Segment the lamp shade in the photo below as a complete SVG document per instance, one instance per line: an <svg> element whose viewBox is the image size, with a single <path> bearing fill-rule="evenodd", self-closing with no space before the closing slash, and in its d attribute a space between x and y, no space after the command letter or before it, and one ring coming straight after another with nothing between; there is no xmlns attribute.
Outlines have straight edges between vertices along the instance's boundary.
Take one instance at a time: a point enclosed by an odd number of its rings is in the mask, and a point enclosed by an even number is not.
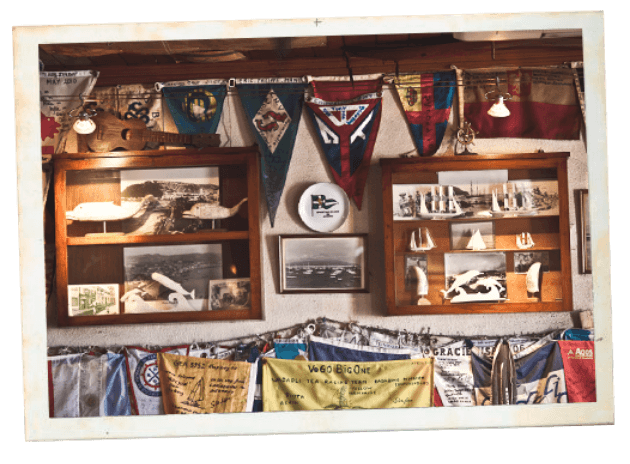
<svg viewBox="0 0 630 464"><path fill-rule="evenodd" d="M73 125L73 129L80 134L88 134L92 133L96 129L96 125L93 120L86 116L84 117L82 116L77 119Z"/></svg>
<svg viewBox="0 0 630 464"><path fill-rule="evenodd" d="M506 117L510 115L510 112L506 106L503 101L503 95L498 96L496 101L488 111L488 114L493 117Z"/></svg>

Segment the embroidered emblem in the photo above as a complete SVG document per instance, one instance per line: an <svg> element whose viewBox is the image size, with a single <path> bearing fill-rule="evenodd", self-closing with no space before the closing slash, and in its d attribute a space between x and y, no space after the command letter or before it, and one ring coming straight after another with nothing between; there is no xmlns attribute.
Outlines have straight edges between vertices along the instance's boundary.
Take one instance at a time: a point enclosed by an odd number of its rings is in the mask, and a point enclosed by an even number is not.
<svg viewBox="0 0 630 464"><path fill-rule="evenodd" d="M157 355L153 353L140 360L135 370L134 377L134 381L141 392L148 396L157 397L161 396L159 376L157 362Z"/></svg>
<svg viewBox="0 0 630 464"><path fill-rule="evenodd" d="M262 105L252 120L255 128L267 145L271 153L275 153L274 152L291 122L291 118L273 89L270 89Z"/></svg>

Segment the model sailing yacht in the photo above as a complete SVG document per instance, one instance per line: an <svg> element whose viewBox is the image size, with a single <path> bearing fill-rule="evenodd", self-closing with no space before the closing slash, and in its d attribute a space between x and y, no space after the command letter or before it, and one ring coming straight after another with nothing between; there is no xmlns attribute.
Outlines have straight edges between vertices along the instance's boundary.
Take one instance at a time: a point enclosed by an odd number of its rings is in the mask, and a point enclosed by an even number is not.
<svg viewBox="0 0 630 464"><path fill-rule="evenodd" d="M466 248L469 250L477 251L481 250L485 250L487 248L479 230L478 228L472 236Z"/></svg>
<svg viewBox="0 0 630 464"><path fill-rule="evenodd" d="M516 236L516 244L519 249L527 249L532 248L535 244L529 232L524 232L519 235Z"/></svg>
<svg viewBox="0 0 630 464"><path fill-rule="evenodd" d="M424 228L425 232L425 236L424 241L422 235L422 228L418 228L418 237L416 240L416 231L412 231L409 247L410 251L425 251L430 250L436 247L429 232L428 228Z"/></svg>
<svg viewBox="0 0 630 464"><path fill-rule="evenodd" d="M508 192L507 184L503 184L503 208L499 203L497 190L493 188L492 195L492 204L490 212L494 216L513 216L532 215L537 214L537 210L532 207L532 203L529 195L524 192L521 192L521 200L522 206L519 207L517 199L516 188L515 184L512 184L512 191Z"/></svg>
<svg viewBox="0 0 630 464"><path fill-rule="evenodd" d="M435 186L431 186L431 195L430 210L427 206L424 194L420 194L419 206L416 212L418 218L423 219L450 219L465 215L454 196L452 186L448 186L448 196L444 195L444 191L443 186L439 186L439 190L436 196Z"/></svg>

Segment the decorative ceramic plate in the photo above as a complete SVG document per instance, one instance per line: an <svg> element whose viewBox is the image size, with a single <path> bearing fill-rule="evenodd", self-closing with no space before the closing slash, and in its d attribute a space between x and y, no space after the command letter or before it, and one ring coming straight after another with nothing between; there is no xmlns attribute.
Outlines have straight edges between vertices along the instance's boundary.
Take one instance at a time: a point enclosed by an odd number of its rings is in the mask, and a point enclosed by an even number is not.
<svg viewBox="0 0 630 464"><path fill-rule="evenodd" d="M346 194L338 185L330 183L318 183L311 186L305 190L300 199L298 207L299 214L306 226L313 230L321 232L331 232L339 228L345 221L348 214L349 204L349 200Z"/></svg>

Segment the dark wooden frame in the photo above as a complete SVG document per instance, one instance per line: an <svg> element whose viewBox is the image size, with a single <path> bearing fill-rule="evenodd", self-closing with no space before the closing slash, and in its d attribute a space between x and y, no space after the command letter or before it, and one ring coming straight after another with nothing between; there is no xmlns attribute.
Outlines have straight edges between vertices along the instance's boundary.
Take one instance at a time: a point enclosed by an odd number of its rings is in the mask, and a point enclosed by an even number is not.
<svg viewBox="0 0 630 464"><path fill-rule="evenodd" d="M261 258L259 205L260 177L260 155L256 146L240 148L208 148L201 150L154 150L102 153L82 153L53 155L55 175L55 230L57 304L58 326L68 326L151 323L194 322L219 320L262 319L261 280L260 262ZM67 311L68 259L69 250L78 250L87 255L83 250L105 249L110 250L121 249L125 246L146 244L159 245L194 243L240 243L247 242L249 249L249 274L252 297L251 307L247 310L139 313L96 316L68 317ZM68 236L66 222L66 179L68 171L188 167L195 166L217 166L230 171L231 175L240 176L236 181L245 187L247 191L231 192L236 197L248 197L246 212L246 230L208 231L188 234L97 237ZM225 206L231 206L238 201L221 196ZM109 267L121 265L115 259L108 263ZM230 193L227 184L224 191Z"/></svg>
<svg viewBox="0 0 630 464"><path fill-rule="evenodd" d="M294 235L282 235L278 236L278 243L279 293L284 294L324 293L369 293L369 274L368 245L368 234L296 234ZM284 258L282 249L282 244L284 240L299 239L314 239L331 240L340 238L358 238L362 239L364 248L363 270L364 282L364 287L360 289L314 289L310 290L302 289L294 290L285 288Z"/></svg>
<svg viewBox="0 0 630 464"><path fill-rule="evenodd" d="M382 177L383 212L386 302L388 315L442 314L501 313L573 311L570 237L569 204L567 162L570 153L534 153L528 154L477 155L417 158L385 158L380 160ZM392 184L397 183L423 183L418 181L393 182L393 175L407 176L411 179L423 173L435 173L439 171L481 170L498 169L532 171L555 169L559 196L559 215L554 218L494 218L495 229L496 251L519 251L514 245L500 246L498 234L498 223L511 227L535 222L537 227L542 229L556 227L548 232L554 237L553 244L547 247L540 245L533 250L559 250L560 256L559 270L561 277L556 284L561 291L562 298L549 301L528 302L524 301L493 303L473 303L416 305L409 303L397 304L396 293L397 286L396 257L402 254L405 240L394 230L403 228L405 223L410 227L429 226L443 221L398 221L395 229L393 217ZM442 241L436 249L425 252L429 257L429 262L450 251ZM469 251L460 251L460 253L472 253ZM460 219L467 222L472 219Z"/></svg>
<svg viewBox="0 0 630 464"><path fill-rule="evenodd" d="M578 212L579 236L579 251L580 273L583 274L592 274L592 249L588 245L591 236L590 232L589 195L588 189L579 189L577 192L577 197L578 203L576 206L576 211Z"/></svg>

